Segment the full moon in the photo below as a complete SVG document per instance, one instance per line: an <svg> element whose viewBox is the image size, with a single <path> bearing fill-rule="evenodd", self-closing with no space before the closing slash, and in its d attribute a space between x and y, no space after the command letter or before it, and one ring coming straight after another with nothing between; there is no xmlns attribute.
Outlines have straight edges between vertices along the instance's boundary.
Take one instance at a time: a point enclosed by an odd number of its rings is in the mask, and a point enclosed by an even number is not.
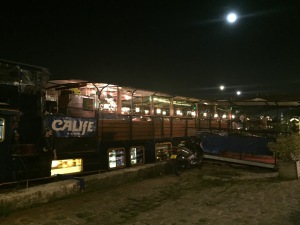
<svg viewBox="0 0 300 225"><path fill-rule="evenodd" d="M235 13L231 13L227 15L227 21L230 23L234 23L237 19L237 15Z"/></svg>

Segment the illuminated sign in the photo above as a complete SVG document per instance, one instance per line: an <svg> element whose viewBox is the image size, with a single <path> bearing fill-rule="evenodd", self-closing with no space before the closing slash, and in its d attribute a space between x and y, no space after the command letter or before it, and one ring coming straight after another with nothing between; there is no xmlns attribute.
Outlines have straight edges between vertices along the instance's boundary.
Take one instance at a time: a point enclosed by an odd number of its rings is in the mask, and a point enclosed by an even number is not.
<svg viewBox="0 0 300 225"><path fill-rule="evenodd" d="M92 118L80 118L66 117L48 116L47 118L46 116L44 123L44 127L48 127L54 130L56 134L57 137L91 137L96 135L96 119Z"/></svg>

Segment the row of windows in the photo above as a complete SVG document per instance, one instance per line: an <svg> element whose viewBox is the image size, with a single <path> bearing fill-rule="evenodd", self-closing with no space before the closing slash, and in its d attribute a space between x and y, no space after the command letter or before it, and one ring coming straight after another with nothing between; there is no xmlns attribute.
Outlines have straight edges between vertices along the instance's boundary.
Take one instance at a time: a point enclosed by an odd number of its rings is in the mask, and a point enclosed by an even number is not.
<svg viewBox="0 0 300 225"><path fill-rule="evenodd" d="M82 172L83 168L83 162L81 158L73 159L53 160L52 162L51 175L60 174L66 174L71 173ZM121 148L111 148L107 150L108 156L108 166L111 170L126 167L126 157L125 148L119 147ZM129 151L130 157L130 162L131 166L145 164L145 148L142 146L132 146ZM170 150L172 146L171 142L166 142L162 143L157 143L155 147L156 151L156 161L164 161L169 159Z"/></svg>
<svg viewBox="0 0 300 225"><path fill-rule="evenodd" d="M83 161L80 157L75 159L52 160L51 170L51 174L52 176L58 174L66 174L82 172L83 170ZM116 169L121 168L126 166L126 159L125 148L111 148L109 149L108 150L108 155L109 169ZM143 164L145 161L145 151L143 146L134 146L130 148L130 162L131 166Z"/></svg>

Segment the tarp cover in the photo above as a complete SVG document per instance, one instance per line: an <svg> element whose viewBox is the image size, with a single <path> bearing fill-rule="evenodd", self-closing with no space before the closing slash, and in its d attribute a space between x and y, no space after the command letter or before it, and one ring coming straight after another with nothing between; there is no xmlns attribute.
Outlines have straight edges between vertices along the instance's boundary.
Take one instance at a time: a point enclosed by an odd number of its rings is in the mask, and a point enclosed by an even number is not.
<svg viewBox="0 0 300 225"><path fill-rule="evenodd" d="M270 140L272 139L261 137L244 136L234 135L222 136L218 134L206 133L201 133L200 135L205 153L219 154L227 152L242 153L257 155L274 155L268 148L267 143L274 140Z"/></svg>

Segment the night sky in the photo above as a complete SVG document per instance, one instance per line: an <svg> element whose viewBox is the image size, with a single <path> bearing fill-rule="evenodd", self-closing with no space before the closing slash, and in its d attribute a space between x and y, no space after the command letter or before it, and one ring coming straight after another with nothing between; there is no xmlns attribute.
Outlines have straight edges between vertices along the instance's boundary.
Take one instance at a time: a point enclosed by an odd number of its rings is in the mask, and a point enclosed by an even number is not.
<svg viewBox="0 0 300 225"><path fill-rule="evenodd" d="M220 94L219 85L223 84L227 87L226 93L231 94L238 89L247 94L300 92L300 21L300 2L285 0L242 0L236 1L216 0L178 1L174 0L122 1L77 1L27 1L23 3L11 1L0 6L0 58L49 68L53 79L84 79L89 81L110 83L199 98L204 98ZM233 10L240 16L235 24L226 23L225 16Z"/></svg>

